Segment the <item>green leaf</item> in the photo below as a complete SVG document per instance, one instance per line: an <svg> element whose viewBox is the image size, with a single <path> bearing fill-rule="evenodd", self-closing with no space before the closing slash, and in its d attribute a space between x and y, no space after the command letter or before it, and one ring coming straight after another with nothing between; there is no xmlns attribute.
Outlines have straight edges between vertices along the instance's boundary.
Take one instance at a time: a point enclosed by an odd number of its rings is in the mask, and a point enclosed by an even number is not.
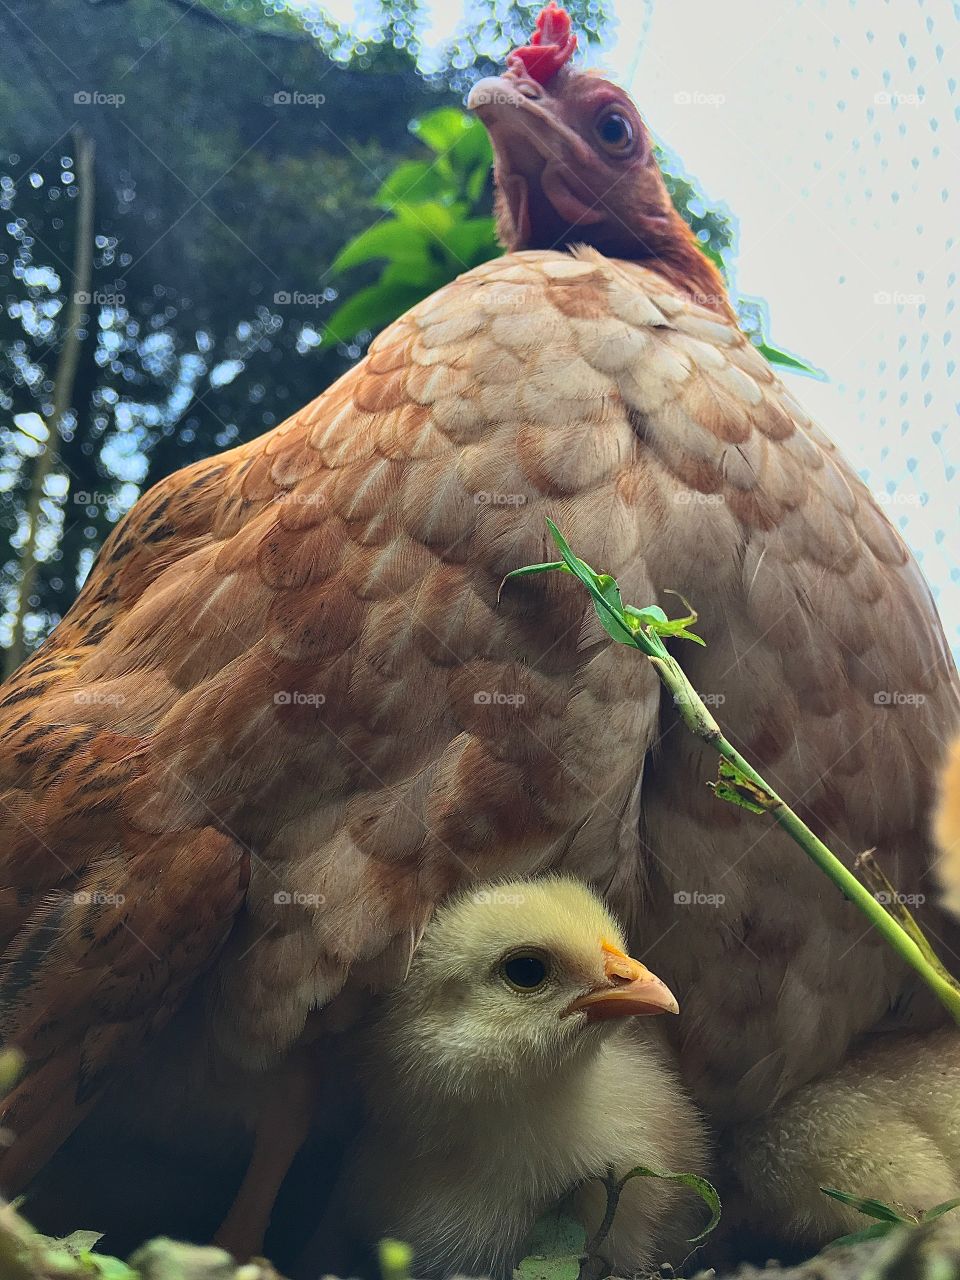
<svg viewBox="0 0 960 1280"><path fill-rule="evenodd" d="M725 758L721 758L718 767L718 781L709 785L717 798L754 813L761 814L769 812L770 806L762 790L735 765ZM845 1194L820 1188L827 1194L839 1199Z"/></svg>
<svg viewBox="0 0 960 1280"><path fill-rule="evenodd" d="M462 204L442 204L438 200L413 203L403 202L396 207L396 216L406 226L419 235L426 235L443 244L446 237L463 217L466 209Z"/></svg>
<svg viewBox="0 0 960 1280"><path fill-rule="evenodd" d="M706 1226L698 1235L690 1238L689 1243L699 1243L716 1228L720 1220L722 1210L720 1198L715 1188L708 1180L691 1173L666 1173L641 1165L629 1171L621 1180L621 1186L634 1177L647 1177L676 1182L691 1188L703 1199L710 1211L710 1218Z"/></svg>
<svg viewBox="0 0 960 1280"><path fill-rule="evenodd" d="M875 1223L861 1231L842 1236L824 1246L824 1251L841 1246L857 1244L873 1239L880 1238L890 1233L895 1227L895 1223L883 1221Z"/></svg>
<svg viewBox="0 0 960 1280"><path fill-rule="evenodd" d="M448 168L439 161L411 161L400 163L384 181L376 194L375 201L380 205L392 209L402 201L414 202L437 199L452 192L453 178Z"/></svg>
<svg viewBox="0 0 960 1280"><path fill-rule="evenodd" d="M665 612L658 606L653 605L640 609L630 605L624 606L624 611L628 616L637 620L638 624L646 626L667 623L668 618Z"/></svg>
<svg viewBox="0 0 960 1280"><path fill-rule="evenodd" d="M599 575L585 562L576 557L552 520L547 518L547 524L567 568L587 589L593 597L598 618L606 631L617 642L630 645L635 645L634 633L623 617L623 607L616 581L609 575Z"/></svg>
<svg viewBox="0 0 960 1280"><path fill-rule="evenodd" d="M607 610L596 608L597 616L605 631L617 642L634 645L637 628L632 627L626 616L618 584L612 576L607 574L597 574L590 570L594 580L594 589L608 606ZM583 566L589 570L589 566Z"/></svg>
<svg viewBox="0 0 960 1280"><path fill-rule="evenodd" d="M119 1259L103 1254L93 1252L94 1247L102 1238L102 1233L89 1230L78 1230L65 1237L60 1238L40 1235L30 1232L31 1239L42 1244L44 1256L44 1271L52 1275L97 1277L101 1280L138 1280L137 1272Z"/></svg>
<svg viewBox="0 0 960 1280"><path fill-rule="evenodd" d="M463 176L478 169L485 175L492 165L493 161L492 150L486 128L476 118L466 117L466 126L450 148L447 157L456 171Z"/></svg>
<svg viewBox="0 0 960 1280"><path fill-rule="evenodd" d="M493 218L487 217L470 218L452 226L444 235L443 240L447 249L462 261L465 267L475 265L497 255L499 251Z"/></svg>
<svg viewBox="0 0 960 1280"><path fill-rule="evenodd" d="M375 258L387 258L393 260L421 263L426 267L429 263L429 243L425 233L410 227L395 217L379 221L349 241L332 262L332 272L340 272Z"/></svg>
<svg viewBox="0 0 960 1280"><path fill-rule="evenodd" d="M525 1246L526 1255L514 1270L514 1280L577 1280L580 1268L580 1260L586 1245L586 1237L582 1225L556 1207L541 1217L535 1225Z"/></svg>
<svg viewBox="0 0 960 1280"><path fill-rule="evenodd" d="M778 365L806 373L820 380L827 379L824 371L780 349L765 341L755 343L757 348L771 364Z"/></svg>
<svg viewBox="0 0 960 1280"><path fill-rule="evenodd" d="M134 1270L122 1261L111 1256L95 1254L88 1254L85 1260L94 1265L102 1280L140 1280L139 1273Z"/></svg>
<svg viewBox="0 0 960 1280"><path fill-rule="evenodd" d="M725 273L726 265L720 252L707 243L697 240L698 247L705 257L710 261L723 273Z"/></svg>
<svg viewBox="0 0 960 1280"><path fill-rule="evenodd" d="M625 611L630 617L636 619L639 625L649 628L658 634L688 639L706 648L706 642L699 636L686 629L697 621L699 616L686 599L679 593L665 588L667 594L677 595L690 612L684 617L671 620L659 606L649 606L643 609L637 609L632 606L626 606Z"/></svg>
<svg viewBox="0 0 960 1280"><path fill-rule="evenodd" d="M562 561L556 562L546 562L522 567L509 572L501 581L497 596L497 603L499 603L505 584L512 579L544 573L557 571L566 573L570 572Z"/></svg>
<svg viewBox="0 0 960 1280"><path fill-rule="evenodd" d="M378 1247L378 1257L380 1272L382 1280L409 1280L414 1253L410 1245L394 1239L387 1238L380 1241Z"/></svg>
<svg viewBox="0 0 960 1280"><path fill-rule="evenodd" d="M446 281L446 275L438 263L431 259L425 264L403 261L392 262L385 266L378 281L379 286L414 286L418 292L416 301L427 296Z"/></svg>
<svg viewBox="0 0 960 1280"><path fill-rule="evenodd" d="M475 204L480 201L485 189L490 169L489 164L475 168L468 176L465 183L465 191L470 201ZM502 253L502 248L498 243L498 251Z"/></svg>
<svg viewBox="0 0 960 1280"><path fill-rule="evenodd" d="M463 111L453 107L440 107L412 122L410 127L412 132L426 145L435 152L443 154L447 153L461 141L466 133L474 127L484 127Z"/></svg>
<svg viewBox="0 0 960 1280"><path fill-rule="evenodd" d="M924 1211L921 1215L921 1221L929 1221L935 1219L960 1206L960 1199L954 1199L942 1203Z"/></svg>
<svg viewBox="0 0 960 1280"><path fill-rule="evenodd" d="M867 1216L894 1223L907 1222L916 1223L916 1218L909 1216L905 1216L894 1207L873 1198L862 1198L828 1187L820 1186L821 1192Z"/></svg>
<svg viewBox="0 0 960 1280"><path fill-rule="evenodd" d="M327 346L340 342L348 342L363 330L377 330L390 323L429 292L411 283L396 282L387 284L374 284L357 292L336 309L326 324L322 345Z"/></svg>
<svg viewBox="0 0 960 1280"><path fill-rule="evenodd" d="M77 1230L65 1237L56 1239L45 1237L50 1244L55 1244L64 1249L73 1256L78 1258L92 1250L99 1240L103 1238L103 1233L90 1230Z"/></svg>

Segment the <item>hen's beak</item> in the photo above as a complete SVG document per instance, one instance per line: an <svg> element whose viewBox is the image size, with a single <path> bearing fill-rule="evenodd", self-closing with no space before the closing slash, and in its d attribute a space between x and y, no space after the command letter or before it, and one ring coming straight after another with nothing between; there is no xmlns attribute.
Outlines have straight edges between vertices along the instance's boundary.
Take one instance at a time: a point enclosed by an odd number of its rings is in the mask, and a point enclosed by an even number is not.
<svg viewBox="0 0 960 1280"><path fill-rule="evenodd" d="M556 104L549 91L519 69L514 68L501 75L482 79L473 86L467 100L468 109L478 115L490 133L495 145L507 140L538 157L541 162L558 156L558 142L563 141L576 157L590 152L581 138L560 119Z"/></svg>
<svg viewBox="0 0 960 1280"><path fill-rule="evenodd" d="M588 1022L631 1016L650 1016L666 1012L679 1013L678 1002L664 982L640 963L608 943L603 943L605 983L577 998L566 1010L567 1014L583 1012Z"/></svg>

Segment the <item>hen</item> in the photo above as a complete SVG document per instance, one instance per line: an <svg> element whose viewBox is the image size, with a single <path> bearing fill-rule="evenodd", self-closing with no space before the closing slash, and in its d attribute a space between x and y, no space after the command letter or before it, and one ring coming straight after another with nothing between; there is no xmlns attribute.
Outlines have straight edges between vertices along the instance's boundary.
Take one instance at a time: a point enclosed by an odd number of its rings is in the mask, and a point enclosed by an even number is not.
<svg viewBox="0 0 960 1280"><path fill-rule="evenodd" d="M17 1138L0 1160L0 1181L9 1193L25 1185L124 1067L151 1062L151 1039L190 995L204 1057L262 1074L287 1060L314 1010L402 974L436 905L470 881L562 869L601 888L686 1010L676 1034L684 1074L699 1100L722 1125L765 1115L793 1088L840 1066L854 1037L882 1024L923 1029L939 1019L912 976L780 832L709 794L714 759L684 731L647 663L607 640L574 582L554 576L499 586L508 570L549 557L544 517L552 516L586 560L618 576L626 599L646 605L674 587L696 604L707 649L681 655L695 684L718 704L726 731L847 862L868 845L903 892L916 893L931 862L927 830L933 776L958 717L957 677L918 567L871 495L737 327L721 280L670 203L645 126L623 90L572 65L569 20L552 5L540 16L537 39L470 95L495 144L499 226L509 254L469 272L399 318L341 380L268 435L167 478L146 495L108 540L73 609L3 690L0 816L3 895L2 1034L25 1053L28 1069L2 1116ZM942 940L945 926L930 905L923 921Z"/></svg>

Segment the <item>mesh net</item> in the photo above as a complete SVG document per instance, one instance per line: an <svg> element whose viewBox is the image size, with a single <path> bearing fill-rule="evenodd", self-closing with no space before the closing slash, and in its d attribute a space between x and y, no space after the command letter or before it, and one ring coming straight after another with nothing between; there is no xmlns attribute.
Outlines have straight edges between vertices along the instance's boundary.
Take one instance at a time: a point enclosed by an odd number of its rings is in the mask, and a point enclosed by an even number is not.
<svg viewBox="0 0 960 1280"><path fill-rule="evenodd" d="M956 71L960 37L960 7L945 0L764 3L742 0L708 11L665 1L638 11L622 0L618 65L629 74L634 61L632 92L660 135L668 139L711 196L725 200L739 220L738 287L767 299L773 339L825 371L827 381L781 375L853 462L914 551L932 588L954 651L960 649L960 507L956 299L960 101ZM648 24L638 57L633 57L631 30Z"/></svg>

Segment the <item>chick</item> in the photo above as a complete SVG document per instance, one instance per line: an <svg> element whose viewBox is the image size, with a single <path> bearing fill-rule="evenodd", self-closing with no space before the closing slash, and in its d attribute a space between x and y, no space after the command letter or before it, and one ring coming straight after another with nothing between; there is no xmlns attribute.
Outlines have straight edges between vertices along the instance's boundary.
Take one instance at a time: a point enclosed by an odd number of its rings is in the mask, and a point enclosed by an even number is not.
<svg viewBox="0 0 960 1280"><path fill-rule="evenodd" d="M886 1034L867 1040L836 1072L802 1086L766 1116L732 1130L724 1144L724 1156L742 1200L728 1198L726 1218L773 1238L815 1248L846 1232L863 1228L867 1220L854 1210L822 1194L820 1186L830 1186L858 1196L900 1204L916 1212L960 1195L960 1031L951 1026L927 1036ZM938 871L948 909L960 916L960 742L955 742L941 779L933 832L941 854ZM940 938L934 939L957 973L957 959Z"/></svg>
<svg viewBox="0 0 960 1280"><path fill-rule="evenodd" d="M612 1167L621 1173L642 1162L659 1170L704 1172L708 1161L704 1126L678 1081L666 1047L642 1016L678 1011L676 1000L660 979L627 955L621 928L590 889L571 879L545 878L475 888L440 910L426 930L406 981L389 999L366 1044L363 1072L368 1118L329 1212L360 1242L393 1235L414 1245L417 1276L444 1277L456 1274L509 1275L532 1225L544 1210L573 1190L575 1211L590 1234L602 1219L606 1192L594 1179ZM699 1200L675 1184L647 1178L628 1182L603 1252L619 1274L631 1274L666 1257L683 1258L697 1224Z"/></svg>
<svg viewBox="0 0 960 1280"><path fill-rule="evenodd" d="M870 1220L819 1191L821 1185L903 1206L915 1212L960 1196L960 1031L951 1026L928 1036L882 1034L866 1042L837 1072L798 1089L771 1115L735 1130L724 1152L746 1197L742 1211L725 1199L728 1219L739 1213L743 1225L814 1249L844 1233L865 1228Z"/></svg>

